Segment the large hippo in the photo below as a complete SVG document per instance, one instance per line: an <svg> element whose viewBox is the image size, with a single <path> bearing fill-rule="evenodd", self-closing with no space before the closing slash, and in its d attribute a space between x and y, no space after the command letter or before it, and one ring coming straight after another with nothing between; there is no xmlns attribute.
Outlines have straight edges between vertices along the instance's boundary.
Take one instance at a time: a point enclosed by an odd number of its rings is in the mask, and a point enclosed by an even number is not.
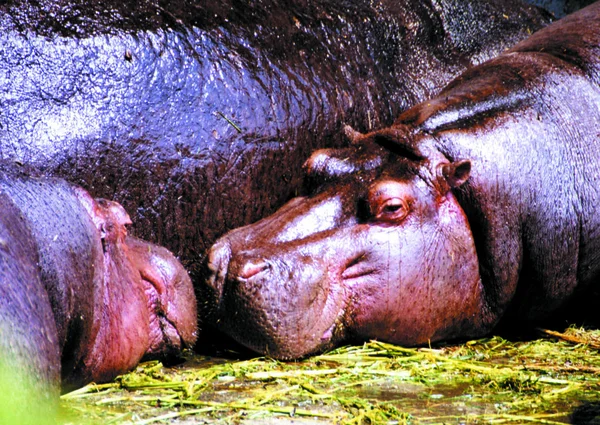
<svg viewBox="0 0 600 425"><path fill-rule="evenodd" d="M523 323L545 320L580 295L597 292L600 273L600 2L548 26L496 58L467 70L435 97L403 112L391 127L362 135L349 128L346 132L355 144L349 148L317 150L306 163L308 193L289 202L272 216L228 233L212 247L207 266L210 273L205 286L206 312L215 324L251 349L282 359L299 357L334 346L343 341L375 338L407 345L486 335L502 320Z"/></svg>
<svg viewBox="0 0 600 425"><path fill-rule="evenodd" d="M391 124L399 112L431 96L467 67L491 58L549 22L546 13L516 0L398 0L306 1L268 0L243 2L232 0L205 1L39 0L0 2L0 158L32 166L86 188L93 196L117 200L132 216L134 234L171 249L194 276L207 249L227 230L252 222L272 212L290 198L302 180L302 163L315 148L340 145L342 121L365 131Z"/></svg>
<svg viewBox="0 0 600 425"><path fill-rule="evenodd" d="M193 346L196 338L196 303L192 283L187 273L170 252L165 249L127 235L126 226L131 223L128 215L120 205L111 201L92 198L89 193L62 180L31 177L4 166L0 174L0 366L23 373L20 377L36 389L30 395L41 392L57 402L61 380L63 389L69 389L91 381L103 382L129 370L143 358L163 358L178 355L183 348ZM9 389L3 386L2 396L4 403Z"/></svg>

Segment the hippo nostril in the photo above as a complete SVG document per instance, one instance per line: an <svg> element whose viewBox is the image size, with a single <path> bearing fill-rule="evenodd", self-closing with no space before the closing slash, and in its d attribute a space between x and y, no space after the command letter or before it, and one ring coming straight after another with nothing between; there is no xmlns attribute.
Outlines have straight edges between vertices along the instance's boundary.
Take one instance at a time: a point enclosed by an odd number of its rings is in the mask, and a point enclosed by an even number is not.
<svg viewBox="0 0 600 425"><path fill-rule="evenodd" d="M248 279L260 273L268 268L268 264L263 261L248 261L241 269L239 273L239 277L244 279Z"/></svg>

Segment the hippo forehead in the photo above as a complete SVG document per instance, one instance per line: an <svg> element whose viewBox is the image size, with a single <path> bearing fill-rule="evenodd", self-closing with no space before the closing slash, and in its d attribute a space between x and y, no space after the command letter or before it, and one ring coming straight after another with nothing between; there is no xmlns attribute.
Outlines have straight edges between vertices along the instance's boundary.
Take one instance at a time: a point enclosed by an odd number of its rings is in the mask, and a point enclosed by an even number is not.
<svg viewBox="0 0 600 425"><path fill-rule="evenodd" d="M333 193L338 192L352 198L364 198L370 186L376 181L382 179L392 179L402 181L411 181L418 176L426 180L431 177L427 168L426 160L418 158L404 156L395 154L379 146L366 144L340 149L323 149L315 151L305 163L305 168L308 188L308 193L314 194L326 191Z"/></svg>
<svg viewBox="0 0 600 425"><path fill-rule="evenodd" d="M361 223L369 222L373 217L372 199L374 194L384 190L387 182L392 181L402 183L403 191L407 198L417 189L420 193L431 188L428 180L430 176L428 168L424 162L380 152L364 155L364 147L351 147L346 149L334 150L319 150L307 161L306 170L308 180L307 195L293 199L275 216L268 220L269 224L264 228L262 237L269 232L275 243L283 243L302 240L310 236Z"/></svg>

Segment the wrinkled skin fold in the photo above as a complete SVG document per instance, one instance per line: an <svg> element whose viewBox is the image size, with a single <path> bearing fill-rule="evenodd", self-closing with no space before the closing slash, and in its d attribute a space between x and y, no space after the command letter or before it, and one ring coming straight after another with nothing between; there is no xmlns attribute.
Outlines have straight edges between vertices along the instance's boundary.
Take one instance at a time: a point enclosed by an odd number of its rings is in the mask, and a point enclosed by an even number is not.
<svg viewBox="0 0 600 425"><path fill-rule="evenodd" d="M600 2L552 24L495 58L465 72L434 97L403 112L391 127L364 134L349 128L345 132L353 144L349 148L316 150L305 164L308 195L295 198L270 217L230 232L214 244L206 263L205 312L213 323L241 343L261 353L284 359L301 357L348 341L378 339L409 345L485 335L501 321L524 324L544 320L596 289L600 271L600 215L596 214L600 199L600 84Z"/></svg>
<svg viewBox="0 0 600 425"><path fill-rule="evenodd" d="M58 179L29 176L3 163L0 173L0 327L0 354L33 382L32 387L55 404L59 389L69 390L90 382L105 382L131 369L144 357L165 359L177 355L186 347L192 347L196 340L197 314L193 286L187 273L173 255L166 249L127 235L126 227L132 222L124 209L116 202L92 198L87 191Z"/></svg>

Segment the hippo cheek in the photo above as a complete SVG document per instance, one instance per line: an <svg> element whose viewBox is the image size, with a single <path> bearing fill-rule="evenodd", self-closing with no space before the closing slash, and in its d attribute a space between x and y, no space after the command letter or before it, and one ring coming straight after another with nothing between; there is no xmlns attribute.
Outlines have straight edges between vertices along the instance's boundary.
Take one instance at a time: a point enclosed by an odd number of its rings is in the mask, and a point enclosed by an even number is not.
<svg viewBox="0 0 600 425"><path fill-rule="evenodd" d="M429 315L424 307L428 303L419 295L420 289L417 284L404 284L402 288L396 287L386 279L390 276L386 273L371 276L361 282L351 286L353 303L349 309L351 332L360 340L379 339L405 345L416 345L427 342L428 338L424 336L429 328L426 324ZM405 279L415 280L404 275Z"/></svg>
<svg viewBox="0 0 600 425"><path fill-rule="evenodd" d="M462 322L469 319L480 307L480 295L481 289L475 252L468 232L453 228L450 235L438 225L424 226L420 223L420 229L413 225L399 231L372 229L368 239L370 248L367 259L373 272L349 279L344 282L351 292L351 302L348 309L350 333L361 340L376 338L403 345L419 345L445 338L451 338L464 331ZM465 233L460 241L456 236Z"/></svg>
<svg viewBox="0 0 600 425"><path fill-rule="evenodd" d="M346 269L342 274L344 284L351 293L351 302L348 308L348 325L351 334L359 340L376 338L393 341L400 330L404 333L411 332L408 328L414 326L410 319L415 315L411 312L415 307L415 297L413 282L419 281L421 268L412 260L416 257L409 254L407 247L415 246L402 239L395 229L372 227L365 239L365 254Z"/></svg>
<svg viewBox="0 0 600 425"><path fill-rule="evenodd" d="M99 301L98 315L95 319L98 331L92 347L85 361L86 367L89 371L89 376L85 380L100 382L105 382L112 379L117 375L131 369L140 361L149 343L149 316L146 306L142 283L140 278L123 252L122 247L108 244L107 251L104 256L104 282L103 293Z"/></svg>
<svg viewBox="0 0 600 425"><path fill-rule="evenodd" d="M287 259L273 260L251 259L242 255L235 258L230 262L221 302L220 326L238 341L252 349L279 359L287 359L298 358L329 347L335 338L336 326L343 310L345 296L344 289L332 278L335 273L328 267L325 260L311 255L302 255Z"/></svg>

